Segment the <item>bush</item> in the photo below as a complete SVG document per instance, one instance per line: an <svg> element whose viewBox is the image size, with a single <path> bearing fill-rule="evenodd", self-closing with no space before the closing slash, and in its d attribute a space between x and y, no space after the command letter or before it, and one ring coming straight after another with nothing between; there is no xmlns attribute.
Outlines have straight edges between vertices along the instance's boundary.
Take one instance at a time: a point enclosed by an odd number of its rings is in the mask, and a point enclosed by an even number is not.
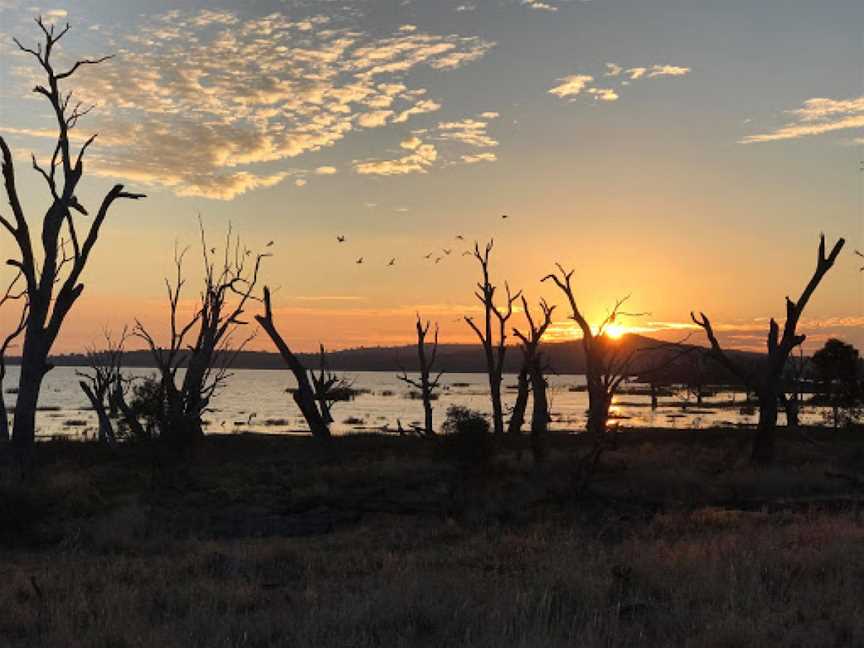
<svg viewBox="0 0 864 648"><path fill-rule="evenodd" d="M159 431L159 424L164 406L164 396L160 380L156 377L151 375L134 384L132 390L132 396L129 405L133 415L141 422L146 436L142 439L136 438L131 428L121 419L118 429L118 436L126 442L145 442L157 435Z"/></svg>
<svg viewBox="0 0 864 648"><path fill-rule="evenodd" d="M445 457L466 467L482 467L488 465L493 453L493 447L489 423L483 414L463 406L453 405L448 408L445 421L442 427L444 434L441 441Z"/></svg>

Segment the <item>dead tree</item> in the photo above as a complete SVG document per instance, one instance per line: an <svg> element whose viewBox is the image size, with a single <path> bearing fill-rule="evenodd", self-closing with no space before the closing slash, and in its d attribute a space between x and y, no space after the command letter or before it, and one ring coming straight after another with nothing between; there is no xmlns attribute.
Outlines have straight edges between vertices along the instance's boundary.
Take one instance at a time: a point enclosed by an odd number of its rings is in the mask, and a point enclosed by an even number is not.
<svg viewBox="0 0 864 648"><path fill-rule="evenodd" d="M779 395L779 400L785 411L787 428L797 428L799 425L799 416L801 401L802 384L806 367L806 361L803 355L803 350L799 349L798 356L791 359L784 379L784 386Z"/></svg>
<svg viewBox="0 0 864 648"><path fill-rule="evenodd" d="M641 314L623 312L621 308L629 297L618 300L612 310L594 330L578 308L572 285L573 270L565 271L560 264L556 264L558 272L545 276L542 281L552 280L566 297L571 311L571 317L581 329L586 369L586 378L589 403L587 431L592 443L592 450L581 460L579 469L581 486L585 486L607 444L607 428L610 408L614 397L623 381L632 374L631 367L636 351L635 344L628 351L623 343L606 335L607 328L623 315L636 316Z"/></svg>
<svg viewBox="0 0 864 648"><path fill-rule="evenodd" d="M317 375L314 370L309 371L322 419L329 425L334 422L331 411L334 404L340 401L349 400L353 395L352 382L337 374L331 370L327 361L327 356L324 344L319 344L319 366Z"/></svg>
<svg viewBox="0 0 864 648"><path fill-rule="evenodd" d="M251 335L235 344L234 336L245 323L241 318L258 282L261 263L270 254L255 254L241 245L239 238L228 227L221 256L208 246L202 222L200 228L200 244L204 271L199 303L187 322L180 323L178 309L185 281L183 277L183 259L187 250L179 251L175 248L175 279L166 281L170 312L170 328L167 346L161 345L139 320L132 332L149 347L159 373L164 407L159 425L161 440L168 442L187 444L203 437L202 417L213 397L230 377L230 366L252 337ZM185 369L182 380L178 383L178 372L181 367Z"/></svg>
<svg viewBox="0 0 864 648"><path fill-rule="evenodd" d="M439 386L440 380L444 372L440 370L435 377L431 377L436 360L438 348L439 328L437 323L434 330L434 338L430 353L427 355L426 338L430 330L431 322L427 321L424 326L419 314L417 314L416 325L419 380L409 377L404 368L398 379L419 390L423 404L424 414L424 423L423 434L428 438L436 435L433 424L433 408L432 403L435 392Z"/></svg>
<svg viewBox="0 0 864 648"><path fill-rule="evenodd" d="M546 455L545 442L549 419L549 413L546 380L544 374L543 355L539 348L544 334L550 325L555 306L549 306L545 300L540 299L540 307L542 314L542 320L535 322L527 302L523 295L521 301L529 329L528 333L523 333L514 327L513 333L521 342L523 357L523 364L520 371L517 398L508 432L512 434L519 434L524 418L529 389L529 379L533 403L531 430L531 444L535 463L542 463Z"/></svg>
<svg viewBox="0 0 864 648"><path fill-rule="evenodd" d="M294 401L298 406L313 436L320 440L325 441L330 439L329 421L325 420L319 408L316 392L307 370L291 350L274 324L269 287L265 286L263 292L264 314L254 316L260 326L268 335L293 374L297 383L297 387L292 393Z"/></svg>
<svg viewBox="0 0 864 648"><path fill-rule="evenodd" d="M722 349L708 317L702 312L698 318L691 312L692 321L703 329L710 344L709 352L713 358L755 391L759 404L759 418L753 442L752 459L755 463L768 464L774 459L776 424L784 369L788 358L793 349L801 345L807 336L797 334L796 330L800 317L813 293L834 263L845 243L843 237L837 241L830 253L826 255L825 236L820 235L816 268L796 303L786 296L786 319L781 336L779 324L771 317L767 341L768 354L766 360L758 365L748 366L734 359Z"/></svg>
<svg viewBox="0 0 864 648"><path fill-rule="evenodd" d="M474 255L481 267L482 281L477 284L478 290L475 295L482 305L484 314L483 327L478 326L472 317L465 316L464 319L476 334L480 341L485 355L493 414L493 429L496 437L500 437L504 434L503 411L501 395L501 387L504 362L506 354L507 324L513 313L513 305L520 297L522 291L512 294L509 286L505 281L506 305L502 308L496 305L494 300L496 288L491 282L489 271L489 258L494 243L490 240L485 247L485 251L481 252L479 244L475 242Z"/></svg>
<svg viewBox="0 0 864 648"><path fill-rule="evenodd" d="M0 309L7 305L19 305L19 311L12 327L0 344L0 443L6 443L10 440L8 415L4 398L4 387L6 372L6 354L14 342L24 330L27 322L28 306L26 299L26 290L19 285L24 274L19 271L10 282L0 300Z"/></svg>
<svg viewBox="0 0 864 648"><path fill-rule="evenodd" d="M34 56L48 82L34 86L33 92L47 98L57 123L58 134L49 163L42 165L33 154L32 166L45 182L50 193L50 204L42 218L39 240L42 248L37 250L31 235L30 226L17 190L13 156L5 140L0 136L3 181L13 217L0 214L0 223L14 239L18 256L6 261L24 275L28 309L22 349L21 368L12 436L12 444L24 468L29 467L35 436L35 417L42 381L52 367L48 362L48 356L66 317L84 289L80 279L111 207L117 199L140 199L145 195L126 192L122 184L117 184L105 195L85 232L78 233L76 214L88 216L88 211L77 198L77 190L83 174L83 158L95 135L86 140L76 154L70 147L70 133L91 109L73 100L73 92L61 90L61 83L72 77L80 67L101 63L109 57L79 60L60 72L53 67L52 56L58 43L69 30L69 24L59 30L38 18L36 22L44 39L34 49L14 40L19 50Z"/></svg>
<svg viewBox="0 0 864 648"><path fill-rule="evenodd" d="M98 423L98 441L109 446L114 446L117 437L113 420L120 408L117 398L118 389L122 392L123 377L121 372L124 347L128 330L124 329L116 342L109 330L104 333L104 348L99 350L94 347L87 349L85 355L89 368L83 371L76 371L76 375L80 378L79 385L87 398L97 417Z"/></svg>

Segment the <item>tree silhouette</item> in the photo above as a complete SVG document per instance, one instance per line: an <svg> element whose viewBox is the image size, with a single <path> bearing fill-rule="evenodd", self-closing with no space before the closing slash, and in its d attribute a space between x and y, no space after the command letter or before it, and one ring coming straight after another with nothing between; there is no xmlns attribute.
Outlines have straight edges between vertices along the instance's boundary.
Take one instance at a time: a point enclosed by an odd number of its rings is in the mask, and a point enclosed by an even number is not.
<svg viewBox="0 0 864 648"><path fill-rule="evenodd" d="M200 300L192 316L184 324L179 321L178 307L185 282L183 275L183 260L187 250L180 251L174 246L175 277L173 282L165 279L170 309L170 329L167 346L161 346L140 321L136 321L133 334L147 344L159 372L164 408L159 426L161 440L182 444L193 442L203 436L202 417L212 398L228 378L230 368L237 355L251 339L251 335L236 344L234 336L238 329L246 323L241 318L257 284L261 263L269 254L252 254L228 228L221 257L207 243L203 224L199 220L201 252L204 272ZM178 383L178 369L185 368L182 382ZM188 341L194 333L194 340Z"/></svg>
<svg viewBox="0 0 864 648"><path fill-rule="evenodd" d="M539 303L543 320L534 321L527 301L523 295L521 301L529 329L525 334L515 327L512 332L521 342L523 357L523 364L519 374L517 398L507 433L516 434L520 432L526 408L530 382L530 389L533 399L531 431L531 443L535 463L542 463L546 455L545 439L549 420L548 401L546 392L547 386L544 374L543 356L539 349L542 338L550 325L555 306L549 306L542 298Z"/></svg>
<svg viewBox="0 0 864 648"><path fill-rule="evenodd" d="M513 313L513 305L520 297L522 291L512 294L509 286L505 281L506 305L501 309L494 301L496 286L490 282L489 259L494 243L490 239L482 253L476 241L473 253L481 268L482 281L477 283L478 291L474 294L483 306L484 317L482 330L471 317L465 315L464 319L477 335L484 350L493 412L493 429L496 437L500 437L504 432L501 386L504 363L506 354L507 324ZM497 325L497 331L493 329L493 318ZM497 342L494 340L497 333Z"/></svg>
<svg viewBox="0 0 864 648"><path fill-rule="evenodd" d="M316 390L310 380L309 373L287 344L274 323L271 302L270 289L265 285L263 292L264 314L254 316L259 324L268 335L293 374L297 383L297 388L293 392L293 399L298 406L313 436L322 441L329 441L331 434L329 428L329 417L325 417L320 409Z"/></svg>
<svg viewBox="0 0 864 648"><path fill-rule="evenodd" d="M840 409L854 406L860 399L859 377L860 371L859 367L860 361L858 350L852 345L835 338L830 338L822 348L813 354L811 361L813 372L819 387L821 400L831 405L833 413L833 424L835 428L839 425Z"/></svg>
<svg viewBox="0 0 864 648"><path fill-rule="evenodd" d="M13 217L0 214L0 224L13 237L19 256L6 261L22 273L25 281L28 309L22 349L21 368L12 436L12 443L24 473L29 471L35 437L35 417L41 386L45 375L52 367L48 362L48 356L66 317L84 289L80 279L110 209L117 199L143 199L143 194L125 192L123 184L117 184L104 196L85 233L78 235L76 213L87 217L88 211L77 197L76 192L83 175L83 159L96 134L87 139L76 154L70 147L70 133L91 109L74 100L72 91L63 92L60 84L73 76L81 66L99 64L109 57L78 60L65 70L56 71L51 60L57 44L71 28L67 25L59 30L37 18L36 22L42 33L42 41L34 48L24 46L16 39L18 48L36 59L47 81L34 87L33 92L47 98L57 123L58 135L49 163L45 167L32 155L32 168L43 178L50 193L50 204L41 221L41 250L37 251L31 236L30 222L25 214L18 192L12 153L4 139L0 137L3 181Z"/></svg>
<svg viewBox="0 0 864 648"><path fill-rule="evenodd" d="M431 322L427 321L424 325L418 312L416 321L417 343L417 348L419 367L419 381L411 378L404 369L398 379L416 388L420 391L424 412L424 423L423 434L428 437L434 436L435 432L433 424L433 411L432 402L435 390L439 387L440 379L444 372L440 371L433 379L431 375L436 361L438 348L439 326L435 325L433 342L431 351L428 355L426 339L430 330Z"/></svg>
<svg viewBox="0 0 864 648"><path fill-rule="evenodd" d="M104 348L100 350L93 347L86 350L85 355L89 368L75 373L81 378L79 385L96 413L98 422L98 441L112 447L117 441L112 416L116 416L119 406L116 395L118 389L122 390L123 377L121 373L124 345L127 338L127 332L125 328L116 342L108 330L104 335Z"/></svg>
<svg viewBox="0 0 864 648"><path fill-rule="evenodd" d="M691 313L692 320L704 330L710 344L709 352L713 358L742 380L747 386L755 391L759 402L759 419L753 443L752 458L755 463L768 464L774 459L777 415L785 364L792 350L803 343L807 336L796 332L797 325L807 303L827 272L831 269L845 242L842 237L836 242L830 253L826 255L825 237L821 234L818 249L816 269L796 302L786 296L786 319L781 336L779 324L771 317L767 341L768 354L766 361L754 366L748 366L734 359L722 349L708 317L702 312L699 317Z"/></svg>
<svg viewBox="0 0 864 648"><path fill-rule="evenodd" d="M571 317L578 325L582 334L582 343L585 357L587 390L589 399L587 431L592 441L592 449L580 462L581 481L583 485L587 483L607 442L607 428L610 406L622 382L632 374L631 367L637 348L634 344L627 351L624 344L606 335L608 327L623 315L634 316L638 313L625 313L621 309L629 297L618 300L612 310L594 331L578 307L572 285L574 270L566 271L560 264L556 264L557 272L544 277L542 281L551 280L564 294L570 307Z"/></svg>
<svg viewBox="0 0 864 648"><path fill-rule="evenodd" d="M0 300L0 310L9 305L18 307L19 311L15 323L0 344L0 443L5 443L10 440L8 414L4 398L4 385L6 373L6 355L11 346L24 330L27 321L28 305L26 298L26 290L20 286L24 274L19 271L8 285Z"/></svg>
<svg viewBox="0 0 864 648"><path fill-rule="evenodd" d="M329 366L324 345L319 344L319 366L317 375L313 369L309 372L322 419L329 425L334 422L331 411L333 404L340 401L347 400L353 395L352 382L332 371Z"/></svg>

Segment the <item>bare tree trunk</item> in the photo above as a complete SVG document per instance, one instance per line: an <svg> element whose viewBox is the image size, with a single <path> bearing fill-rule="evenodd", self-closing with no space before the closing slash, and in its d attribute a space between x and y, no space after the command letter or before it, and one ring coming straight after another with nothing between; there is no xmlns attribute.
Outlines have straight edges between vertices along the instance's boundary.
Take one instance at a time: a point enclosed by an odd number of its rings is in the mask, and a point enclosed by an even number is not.
<svg viewBox="0 0 864 648"><path fill-rule="evenodd" d="M33 457L36 429L36 416L41 385L45 375L49 369L46 362L44 354L34 352L31 345L26 345L26 339L22 359L12 432L12 451L22 477L26 477L31 474L33 466Z"/></svg>
<svg viewBox="0 0 864 648"><path fill-rule="evenodd" d="M529 368L524 364L518 375L517 390L517 396L508 426L508 435L517 435L521 433L521 429L524 423L529 394L532 384L529 380Z"/></svg>
<svg viewBox="0 0 864 648"><path fill-rule="evenodd" d="M588 392L589 394L589 410L587 430L589 435L595 444L599 445L604 442L607 427L609 408L609 400L606 388L599 380L593 380L589 378Z"/></svg>
<svg viewBox="0 0 864 648"><path fill-rule="evenodd" d="M118 410L123 414L124 420L129 427L133 438L141 440L150 437L147 433L132 409L128 404L123 393L122 383L118 381L114 387L113 395L111 397L111 407Z"/></svg>
<svg viewBox="0 0 864 648"><path fill-rule="evenodd" d="M759 418L753 444L752 457L753 462L759 464L769 464L773 460L775 443L777 417L778 413L778 399L776 393L768 389L759 391Z"/></svg>
<svg viewBox="0 0 864 648"><path fill-rule="evenodd" d="M542 464L547 456L547 435L549 419L549 412L547 394L547 383L541 369L539 361L535 361L534 365L530 371L533 406L531 426L531 445L534 462L538 465Z"/></svg>
<svg viewBox="0 0 864 648"><path fill-rule="evenodd" d="M787 428L795 428L799 426L799 398L797 393L793 393L791 397L782 392L780 392L779 399L781 404L785 412Z"/></svg>
<svg viewBox="0 0 864 648"><path fill-rule="evenodd" d="M656 384L652 382L650 385L651 407L652 410L656 410L658 407L658 397L657 388Z"/></svg>
<svg viewBox="0 0 864 648"><path fill-rule="evenodd" d="M103 400L99 398L85 381L79 381L79 385L84 392L97 416L98 420L98 441L109 446L115 445L116 437L112 422L106 410Z"/></svg>
<svg viewBox="0 0 864 648"><path fill-rule="evenodd" d="M0 393L0 445L6 445L10 440L8 418L8 414L6 406Z"/></svg>
<svg viewBox="0 0 864 648"><path fill-rule="evenodd" d="M491 240L485 247L485 252L480 252L479 243L475 242L474 256L480 264L482 275L482 282L478 282L475 295L483 307L484 316L482 329L471 317L464 317L465 322L473 329L481 343L485 354L492 407L494 437L501 439L504 433L503 410L501 398L501 387L503 367L507 349L506 343L507 335L506 329L508 321L513 313L513 304L521 295L521 290L514 295L505 281L506 299L506 308L499 308L495 303L494 297L496 288L491 282L489 271L489 257L494 245ZM497 342L493 339L495 335L493 328L493 318L498 322Z"/></svg>
<svg viewBox="0 0 864 648"><path fill-rule="evenodd" d="M501 386L502 378L497 375L490 375L490 391L492 403L493 429L496 438L500 438L504 434L503 411L501 396Z"/></svg>
<svg viewBox="0 0 864 648"><path fill-rule="evenodd" d="M319 439L326 441L331 437L329 426L322 416L317 406L316 394L310 382L307 370L294 355L276 328L272 318L272 312L269 287L264 287L264 301L265 311L264 315L256 315L255 318L271 339L282 357L292 372L298 385L297 390L293 392L293 397L310 429L311 434Z"/></svg>

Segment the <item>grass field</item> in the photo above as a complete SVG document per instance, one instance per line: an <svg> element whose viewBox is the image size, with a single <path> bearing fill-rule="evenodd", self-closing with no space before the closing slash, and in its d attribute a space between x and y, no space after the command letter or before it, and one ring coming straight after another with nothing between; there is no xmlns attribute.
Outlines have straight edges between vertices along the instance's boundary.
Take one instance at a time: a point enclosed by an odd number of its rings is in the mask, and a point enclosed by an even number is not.
<svg viewBox="0 0 864 648"><path fill-rule="evenodd" d="M0 503L0 646L637 646L864 645L864 527L859 494L864 473L864 439L855 431L810 430L781 437L776 467L753 469L747 461L746 432L740 430L678 431L642 430L619 434L618 447L605 454L590 493L574 497L570 476L581 441L574 436L554 436L549 466L537 472L520 442L498 452L486 468L460 466L434 442L372 435L338 438L325 456L310 438L246 436L210 437L183 462L156 461L148 447L127 447L114 452L89 444L51 443L40 446L38 481L30 488L4 486Z"/></svg>

